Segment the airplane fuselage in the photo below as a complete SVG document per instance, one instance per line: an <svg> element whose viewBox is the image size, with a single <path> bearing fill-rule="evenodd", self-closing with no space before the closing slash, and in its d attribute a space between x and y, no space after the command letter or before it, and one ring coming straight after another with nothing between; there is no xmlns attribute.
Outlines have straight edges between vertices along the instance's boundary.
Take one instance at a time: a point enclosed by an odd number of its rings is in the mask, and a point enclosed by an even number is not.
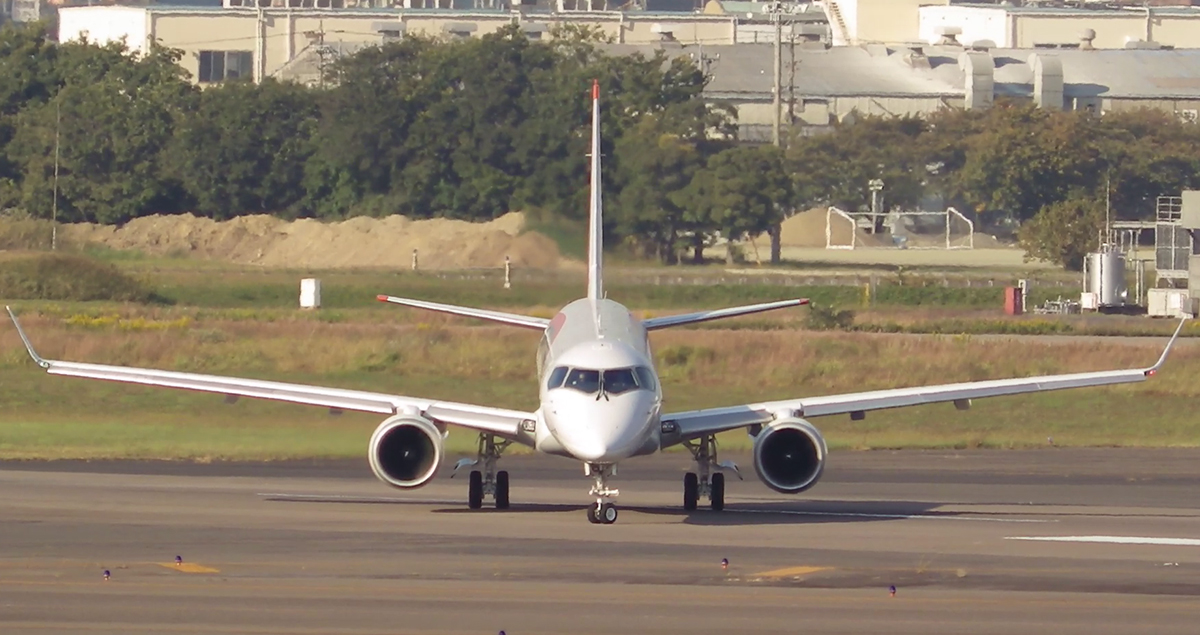
<svg viewBox="0 0 1200 635"><path fill-rule="evenodd" d="M656 452L659 448L661 432L659 420L662 402L661 386L654 368L646 328L622 304L606 299L581 299L567 305L553 319L543 335L537 357L540 404L535 446L540 451L573 458L590 464L609 465L630 457Z"/></svg>

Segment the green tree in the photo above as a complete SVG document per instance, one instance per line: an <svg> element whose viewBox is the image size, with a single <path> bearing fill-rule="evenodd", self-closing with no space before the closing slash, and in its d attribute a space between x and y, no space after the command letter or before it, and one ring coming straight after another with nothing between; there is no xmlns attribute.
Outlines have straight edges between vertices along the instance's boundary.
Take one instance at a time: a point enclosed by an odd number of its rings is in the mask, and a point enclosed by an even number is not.
<svg viewBox="0 0 1200 635"><path fill-rule="evenodd" d="M170 154L180 181L196 205L196 213L220 220L248 213L281 213L294 209L303 196L304 167L312 151L311 137L318 121L318 110L314 92L302 86L266 79L258 86L245 82L231 82L205 90L200 97L198 108L181 122L177 130Z"/></svg>
<svg viewBox="0 0 1200 635"><path fill-rule="evenodd" d="M1019 231L1019 241L1028 259L1036 259L1055 263L1075 272L1081 270L1087 253L1095 250L1098 245L1099 233L1104 227L1104 201L1089 197L1080 197L1052 203L1038 212L1033 219L1023 224Z"/></svg>
<svg viewBox="0 0 1200 635"><path fill-rule="evenodd" d="M705 168L697 172L693 178L690 203L694 209L699 211L709 227L715 228L728 242L727 263L733 263L733 242L759 236L781 221L793 198L793 183L787 171L782 151L772 146L740 146L723 150L709 157Z"/></svg>
<svg viewBox="0 0 1200 635"><path fill-rule="evenodd" d="M1103 152L1103 134L1099 119L1090 113L1049 111L1029 105L995 107L982 130L971 139L966 160L956 179L967 200L978 210L987 209L1001 211L1021 221L1030 218L1041 209L1069 198L1092 193L1102 184L1109 164Z"/></svg>
<svg viewBox="0 0 1200 635"><path fill-rule="evenodd" d="M20 168L22 178L16 186L21 206L38 217L51 216L56 130L59 147L58 206L61 220L119 223L144 214L177 211L183 201L181 189L167 174L164 151L172 136L175 123L188 110L195 93L178 64L179 52L155 47L146 55L137 56L127 51L121 43L100 47L85 43L61 44L58 55L61 87L49 101L29 104L20 114L20 122L6 151L9 161Z"/></svg>
<svg viewBox="0 0 1200 635"><path fill-rule="evenodd" d="M871 202L870 181L881 178L885 184L885 207L910 207L916 205L924 194L927 175L925 150L919 141L926 128L925 122L915 117L870 117L857 118L835 125L832 133L795 137L788 147L787 156L791 171L804 180L797 179L797 204L802 207L828 203L852 211L869 208Z"/></svg>
<svg viewBox="0 0 1200 635"><path fill-rule="evenodd" d="M678 104L657 113L643 115L635 126L617 140L616 155L618 191L613 208L613 229L619 235L631 238L643 252L669 264L677 262L679 249L685 245L700 249L715 229L707 215L698 205L692 184L695 176L705 165L708 157L728 143L708 135L715 118L719 122L726 116L722 113L712 113L699 101Z"/></svg>

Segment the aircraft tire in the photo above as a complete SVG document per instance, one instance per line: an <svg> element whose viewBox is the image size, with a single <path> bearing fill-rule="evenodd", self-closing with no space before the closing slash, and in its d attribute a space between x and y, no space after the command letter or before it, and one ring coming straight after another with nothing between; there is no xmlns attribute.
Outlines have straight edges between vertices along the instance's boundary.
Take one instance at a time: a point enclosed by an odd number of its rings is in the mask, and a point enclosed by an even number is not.
<svg viewBox="0 0 1200 635"><path fill-rule="evenodd" d="M600 521L598 514L597 506L593 505L588 507L587 512L587 516L589 523L598 524Z"/></svg>
<svg viewBox="0 0 1200 635"><path fill-rule="evenodd" d="M510 505L509 492L509 488L510 480L508 471L501 470L496 473L495 509L508 509Z"/></svg>
<svg viewBox="0 0 1200 635"><path fill-rule="evenodd" d="M468 503L469 509L481 509L483 501L483 481L482 474L479 470L470 471L469 480Z"/></svg>
<svg viewBox="0 0 1200 635"><path fill-rule="evenodd" d="M699 480L697 474L690 472L684 475L683 507L685 511L693 511L697 509L699 497Z"/></svg>
<svg viewBox="0 0 1200 635"><path fill-rule="evenodd" d="M600 515L600 522L604 524L612 524L616 522L618 515L618 509L611 503L606 503L601 508L599 513Z"/></svg>
<svg viewBox="0 0 1200 635"><path fill-rule="evenodd" d="M724 474L718 472L712 475L711 479L710 492L711 509L714 511L723 511L725 504L725 483Z"/></svg>

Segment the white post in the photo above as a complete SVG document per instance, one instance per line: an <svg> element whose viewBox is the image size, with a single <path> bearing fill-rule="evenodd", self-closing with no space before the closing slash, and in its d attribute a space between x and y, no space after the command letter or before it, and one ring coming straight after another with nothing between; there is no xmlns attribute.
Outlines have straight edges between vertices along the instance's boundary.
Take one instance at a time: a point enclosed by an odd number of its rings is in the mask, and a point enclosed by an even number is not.
<svg viewBox="0 0 1200 635"><path fill-rule="evenodd" d="M318 309L321 305L321 287L320 280L315 278L306 278L301 280L299 304L302 309Z"/></svg>
<svg viewBox="0 0 1200 635"><path fill-rule="evenodd" d="M505 257L504 270L504 289L511 289L511 264L510 257L506 255Z"/></svg>

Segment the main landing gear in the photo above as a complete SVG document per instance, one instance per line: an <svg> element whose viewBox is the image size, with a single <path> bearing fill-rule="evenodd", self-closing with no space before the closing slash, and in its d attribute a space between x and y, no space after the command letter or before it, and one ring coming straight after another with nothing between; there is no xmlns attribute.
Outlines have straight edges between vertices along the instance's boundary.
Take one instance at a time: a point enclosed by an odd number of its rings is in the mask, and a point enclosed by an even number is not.
<svg viewBox="0 0 1200 635"><path fill-rule="evenodd" d="M616 475L617 469L615 464L593 464L587 463L585 467L585 475L590 476L594 479L594 484L589 494L596 497L596 503L587 510L587 519L594 524L612 524L616 522L618 516L618 512L614 504L609 499L614 498L619 495L619 491L608 487L606 482L608 477Z"/></svg>
<svg viewBox="0 0 1200 635"><path fill-rule="evenodd" d="M510 445L511 441L504 439L498 439L493 435L481 433L479 437L478 459L459 459L450 478L465 466L474 466L483 463L483 470L472 470L469 475L468 502L469 509L481 509L485 496L492 496L496 509L508 509L510 504L509 493L509 472L502 470L496 471L496 463L505 449Z"/></svg>
<svg viewBox="0 0 1200 635"><path fill-rule="evenodd" d="M687 511L697 510L699 500L703 497L708 497L713 511L723 511L725 504L725 485L724 470L732 470L738 478L743 479L738 468L732 461L717 462L716 438L712 435L689 441L684 444L692 454L697 464L698 473L688 472L684 477L683 507Z"/></svg>

